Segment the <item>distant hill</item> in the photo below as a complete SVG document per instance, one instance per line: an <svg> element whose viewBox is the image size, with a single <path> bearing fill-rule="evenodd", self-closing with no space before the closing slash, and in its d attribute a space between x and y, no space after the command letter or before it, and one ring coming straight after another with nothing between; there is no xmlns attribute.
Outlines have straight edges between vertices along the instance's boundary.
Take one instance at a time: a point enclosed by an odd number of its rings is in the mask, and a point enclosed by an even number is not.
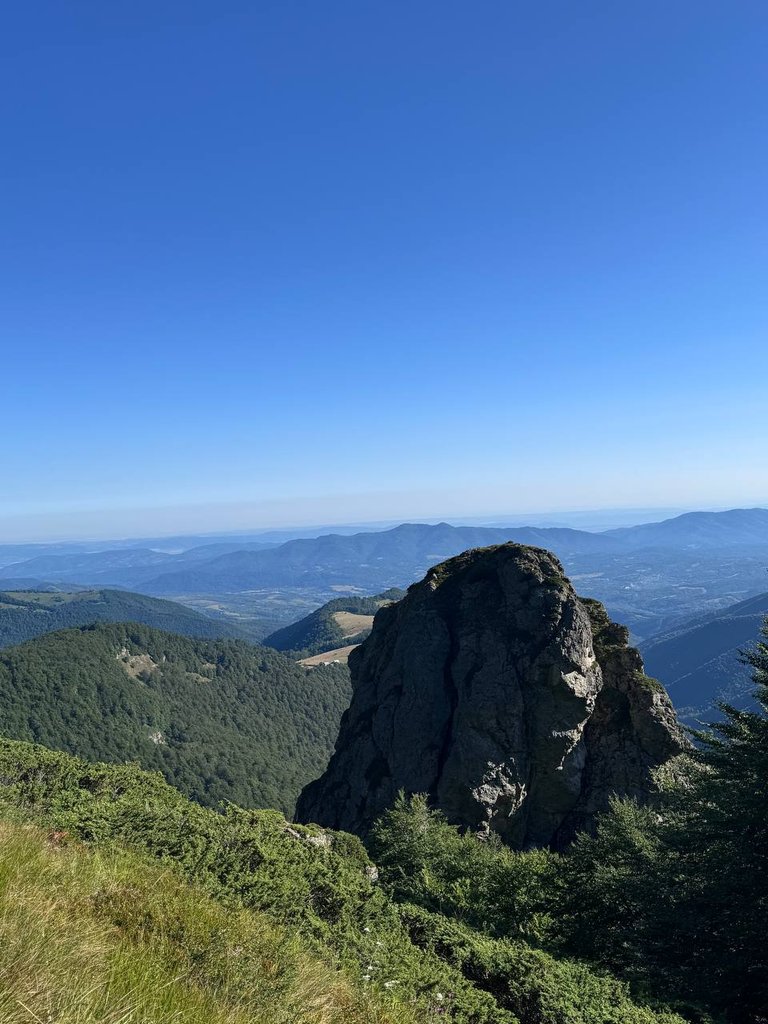
<svg viewBox="0 0 768 1024"><path fill-rule="evenodd" d="M375 613L384 605L401 599L405 594L404 590L393 588L383 593L372 597L345 597L331 600L309 615L290 625L272 633L262 641L265 645L284 652L293 652L295 656L304 658L340 648L359 644L369 634Z"/></svg>
<svg viewBox="0 0 768 1024"><path fill-rule="evenodd" d="M0 586L5 578L29 577L53 581L89 584L104 584L131 588L151 579L165 568L187 567L235 551L247 551L269 549L275 545L264 542L230 541L204 544L181 552L171 552L145 547L125 547L104 550L44 551L32 557L8 562L0 567Z"/></svg>
<svg viewBox="0 0 768 1024"><path fill-rule="evenodd" d="M750 670L739 662L739 652L758 641L762 621L768 613L768 592L736 604L721 611L689 620L673 630L651 638L640 647L648 674L660 680L668 690L681 718L687 722L714 720L720 716L714 705L715 700L724 700L738 707L750 706L752 686Z"/></svg>
<svg viewBox="0 0 768 1024"><path fill-rule="evenodd" d="M739 546L768 547L768 508L736 509L719 512L696 512L688 513L660 522L610 530L602 534L619 542L621 546L627 549L658 547L717 549Z"/></svg>
<svg viewBox="0 0 768 1024"><path fill-rule="evenodd" d="M228 551L271 547L301 537L315 537L323 533L334 532L343 534L360 532L363 526L339 526L334 527L322 526L294 529L264 530L244 533L228 532L220 534L186 534L126 539L113 539L66 542L0 543L0 568L44 556L71 555L80 556L99 553L114 555L121 552L140 550L166 554L183 560L188 555L192 560L201 552L205 558ZM371 525L371 529L384 528Z"/></svg>
<svg viewBox="0 0 768 1024"><path fill-rule="evenodd" d="M51 579L72 573L79 574L86 578L91 573L112 569L119 570L140 567L155 568L174 561L175 556L165 553L148 549L137 548L111 551L40 554L21 563L13 563L2 570L3 575L15 574L19 571L35 576Z"/></svg>
<svg viewBox="0 0 768 1024"><path fill-rule="evenodd" d="M202 804L213 805L227 799L247 807L277 807L289 814L300 789L325 768L350 694L347 669L330 666L308 671L279 653L240 641L201 641L133 624L104 624L52 633L0 652L0 736L35 742L93 760L117 762L136 761L145 768L160 770L171 784Z"/></svg>
<svg viewBox="0 0 768 1024"><path fill-rule="evenodd" d="M29 544L0 544L0 567L24 561L43 554L63 554L74 553L81 549L81 545L64 543L40 544L31 543Z"/></svg>
<svg viewBox="0 0 768 1024"><path fill-rule="evenodd" d="M48 632L100 622L134 622L191 637L215 639L246 636L236 625L213 619L175 602L117 590L89 590L69 592L27 591L0 592L0 648L19 643Z"/></svg>
<svg viewBox="0 0 768 1024"><path fill-rule="evenodd" d="M344 536L333 534L311 539L293 540L270 550L229 553L185 571L160 574L146 586L148 592L167 595L194 593L238 592L253 587L305 587L350 585L371 591L407 584L422 576L431 565L467 549L512 541L548 548L556 553L575 552L606 552L616 548L616 542L602 535L569 529L524 527L512 528L457 527L444 523L438 525L404 524L390 530Z"/></svg>

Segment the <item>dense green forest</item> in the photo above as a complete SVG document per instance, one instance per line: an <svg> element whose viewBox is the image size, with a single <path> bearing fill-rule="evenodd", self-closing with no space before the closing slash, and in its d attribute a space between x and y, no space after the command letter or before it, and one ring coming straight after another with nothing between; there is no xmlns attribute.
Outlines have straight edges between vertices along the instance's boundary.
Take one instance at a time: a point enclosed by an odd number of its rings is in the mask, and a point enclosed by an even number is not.
<svg viewBox="0 0 768 1024"><path fill-rule="evenodd" d="M195 640L133 624L105 624L52 633L0 652L0 735L35 742L93 760L132 761L159 772L186 795L210 806L227 799L247 807L276 807L290 814L301 787L324 769L350 696L348 672L340 666L324 666L310 673L277 652L236 640L207 641Z"/></svg>
<svg viewBox="0 0 768 1024"><path fill-rule="evenodd" d="M20 643L48 632L100 622L136 622L185 636L214 639L230 637L246 637L245 632L236 625L212 619L181 604L126 591L105 589L67 592L32 591L0 592L0 648Z"/></svg>
<svg viewBox="0 0 768 1024"><path fill-rule="evenodd" d="M348 645L361 643L370 632L370 628L366 628L355 634L350 635L340 626L335 617L337 613L344 612L364 616L372 616L385 604L400 600L406 594L402 589L392 588L380 594L369 597L351 596L333 599L300 620L270 634L262 641L266 645L297 657L308 657Z"/></svg>

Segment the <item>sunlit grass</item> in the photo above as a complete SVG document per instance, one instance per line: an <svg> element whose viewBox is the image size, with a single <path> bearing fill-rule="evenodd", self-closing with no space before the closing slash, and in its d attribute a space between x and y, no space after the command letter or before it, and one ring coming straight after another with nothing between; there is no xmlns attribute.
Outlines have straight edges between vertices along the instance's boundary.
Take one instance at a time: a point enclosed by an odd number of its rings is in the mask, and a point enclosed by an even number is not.
<svg viewBox="0 0 768 1024"><path fill-rule="evenodd" d="M0 823L0 1021L7 1024L317 1024L413 1024L409 1012L374 1006L329 965L307 952L300 940L254 912L223 907L170 873L129 854L92 851L30 826Z"/></svg>

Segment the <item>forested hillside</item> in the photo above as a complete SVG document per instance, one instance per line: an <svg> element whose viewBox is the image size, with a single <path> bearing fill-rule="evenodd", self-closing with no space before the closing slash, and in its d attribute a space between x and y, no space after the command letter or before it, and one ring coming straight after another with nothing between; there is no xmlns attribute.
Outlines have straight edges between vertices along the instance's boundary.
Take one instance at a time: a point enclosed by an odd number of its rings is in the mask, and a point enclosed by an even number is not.
<svg viewBox="0 0 768 1024"><path fill-rule="evenodd" d="M180 791L209 806L226 799L248 807L276 807L290 814L300 788L324 769L350 696L347 670L331 666L308 672L281 654L240 641L200 641L132 624L100 625L52 633L0 652L0 735L37 742L94 760L136 761L144 767L160 770Z"/></svg>
<svg viewBox="0 0 768 1024"><path fill-rule="evenodd" d="M373 597L344 597L331 600L309 615L294 623L270 634L262 641L265 645L284 652L290 652L295 656L305 657L325 652L347 645L358 644L369 634L373 615L386 604L399 600L405 595L405 591L397 588L393 588Z"/></svg>
<svg viewBox="0 0 768 1024"><path fill-rule="evenodd" d="M99 622L134 622L186 636L212 639L245 636L245 632L236 625L213 619L175 602L119 590L104 589L67 592L31 591L0 592L0 647L17 644L48 632Z"/></svg>

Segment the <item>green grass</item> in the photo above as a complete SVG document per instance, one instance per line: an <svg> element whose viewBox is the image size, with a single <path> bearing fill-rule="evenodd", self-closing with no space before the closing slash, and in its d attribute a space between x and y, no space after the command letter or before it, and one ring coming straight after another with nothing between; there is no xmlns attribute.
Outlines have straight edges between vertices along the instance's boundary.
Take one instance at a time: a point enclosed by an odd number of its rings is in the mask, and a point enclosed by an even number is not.
<svg viewBox="0 0 768 1024"><path fill-rule="evenodd" d="M370 862L358 837L290 824L277 811L248 811L232 806L222 815L187 800L155 774L138 770L135 766L90 765L71 756L29 744L0 740L0 817L19 814L102 850L127 849L155 861L234 912L257 911L301 940L317 959L345 977L354 990L384 1005L399 1004L407 1022L412 1011L418 1021L427 1021L439 1010L432 995L437 991L449 993L457 1011L449 1019L464 1024L517 1024L509 1015L498 1015L496 1003L434 957L426 956L411 943L395 906L375 880Z"/></svg>
<svg viewBox="0 0 768 1024"><path fill-rule="evenodd" d="M37 827L0 822L0 1019L5 1024L237 1024L416 1024L406 1008L388 1009L354 988L336 971L310 954L298 937L277 926L264 915L242 909L227 909L174 874L125 852L90 851L59 833L47 834Z"/></svg>

